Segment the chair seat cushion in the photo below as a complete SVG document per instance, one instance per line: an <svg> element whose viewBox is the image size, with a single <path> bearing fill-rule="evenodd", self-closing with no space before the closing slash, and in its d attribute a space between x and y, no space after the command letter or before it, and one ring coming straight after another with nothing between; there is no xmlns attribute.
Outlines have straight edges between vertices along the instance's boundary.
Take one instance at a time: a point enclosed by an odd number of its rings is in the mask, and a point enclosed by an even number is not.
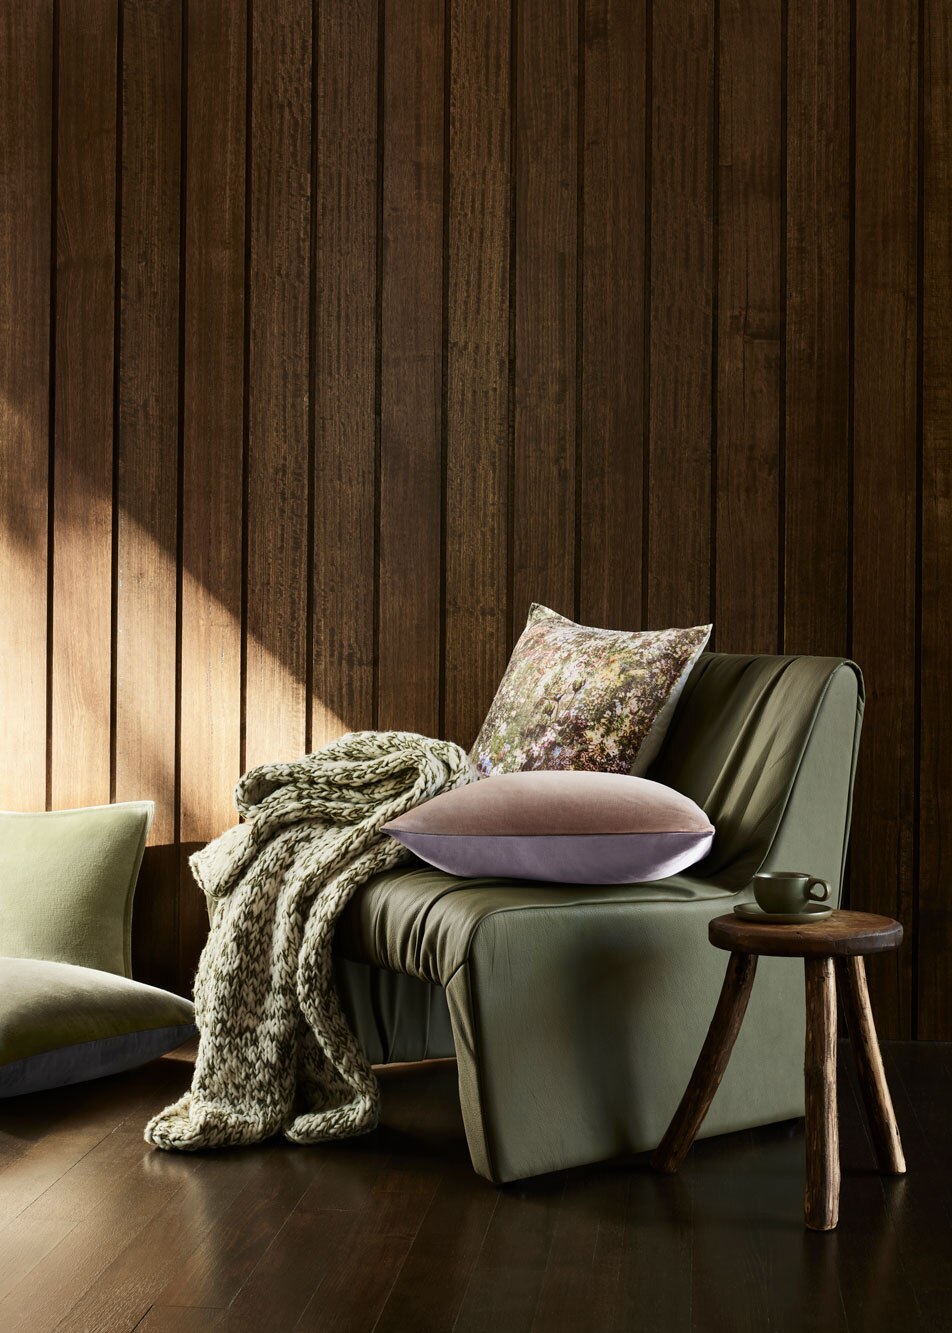
<svg viewBox="0 0 952 1333"><path fill-rule="evenodd" d="M80 966L32 959L0 957L0 1098L68 1085L135 1067L179 1046L195 1034L192 1003L174 994L110 973Z"/></svg>
<svg viewBox="0 0 952 1333"><path fill-rule="evenodd" d="M335 951L343 958L408 974L445 987L467 959L472 941L482 922L500 912L559 909L595 912L604 904L631 904L633 908L649 902L678 902L729 897L731 891L713 882L683 873L651 884L614 886L588 885L559 885L507 879L457 877L418 863L378 873L354 895L341 917L335 937Z"/></svg>

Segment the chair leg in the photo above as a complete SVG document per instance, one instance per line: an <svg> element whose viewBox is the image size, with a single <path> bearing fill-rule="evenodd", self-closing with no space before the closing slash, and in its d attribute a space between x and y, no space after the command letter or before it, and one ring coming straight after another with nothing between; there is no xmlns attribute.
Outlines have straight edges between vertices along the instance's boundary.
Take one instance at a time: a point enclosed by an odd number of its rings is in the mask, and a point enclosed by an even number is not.
<svg viewBox="0 0 952 1333"><path fill-rule="evenodd" d="M809 1229L823 1231L834 1229L838 1221L840 1178L836 1075L836 1046L837 1024L835 971L832 958L809 959L805 960L806 1032L804 1069L805 1085L806 1182L804 1204L806 1224Z"/></svg>
<svg viewBox="0 0 952 1333"><path fill-rule="evenodd" d="M905 1174L906 1167L898 1128L885 1074L870 1003L864 960L858 956L837 959L837 970L850 1038L871 1133L879 1163L884 1171L898 1175Z"/></svg>
<svg viewBox="0 0 952 1333"><path fill-rule="evenodd" d="M665 1173L675 1173L682 1163L704 1119L723 1076L746 1011L756 970L757 956L745 953L731 953L719 999L705 1040L686 1090L665 1135L651 1159L653 1169Z"/></svg>

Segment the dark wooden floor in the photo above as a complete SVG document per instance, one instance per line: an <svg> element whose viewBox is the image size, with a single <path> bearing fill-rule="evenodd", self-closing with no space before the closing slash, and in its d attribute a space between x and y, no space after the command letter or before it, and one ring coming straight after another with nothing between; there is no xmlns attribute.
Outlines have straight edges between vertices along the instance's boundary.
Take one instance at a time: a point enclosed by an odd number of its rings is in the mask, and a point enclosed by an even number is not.
<svg viewBox="0 0 952 1333"><path fill-rule="evenodd" d="M331 1147L306 1149L276 1142L257 1149L192 1156L165 1155L148 1149L141 1138L145 1117L187 1086L190 1070L187 1050L135 1073L64 1091L20 1099L0 1109L0 1331L72 1330L189 1333L193 1330L454 1330L458 1333L587 1330L864 1333L952 1329L952 1045L888 1045L887 1063L910 1166L904 1179L884 1179L874 1172L848 1065L841 1061L843 1187L840 1229L829 1235L806 1233L802 1226L803 1133L800 1121L700 1142L679 1177L656 1178L641 1161L571 1172L497 1190L472 1174L464 1146L452 1062L383 1071L384 1125L374 1136Z"/></svg>

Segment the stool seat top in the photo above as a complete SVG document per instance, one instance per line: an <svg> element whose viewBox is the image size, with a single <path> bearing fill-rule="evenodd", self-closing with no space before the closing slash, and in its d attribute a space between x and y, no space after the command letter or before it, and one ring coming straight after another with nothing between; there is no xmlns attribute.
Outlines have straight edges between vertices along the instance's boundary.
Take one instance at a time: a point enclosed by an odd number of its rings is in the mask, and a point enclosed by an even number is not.
<svg viewBox="0 0 952 1333"><path fill-rule="evenodd" d="M749 921L732 914L716 917L709 922L709 940L716 947L733 952L770 956L815 958L822 957L866 955L890 950L899 946L903 936L903 927L897 920L869 913L835 910L829 916L808 923L786 925Z"/></svg>

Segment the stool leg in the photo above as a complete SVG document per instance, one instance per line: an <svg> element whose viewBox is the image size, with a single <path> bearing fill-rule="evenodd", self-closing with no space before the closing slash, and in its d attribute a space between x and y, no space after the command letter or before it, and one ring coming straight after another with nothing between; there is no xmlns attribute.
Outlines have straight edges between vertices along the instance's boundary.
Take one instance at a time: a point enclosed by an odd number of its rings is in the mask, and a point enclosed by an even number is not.
<svg viewBox="0 0 952 1333"><path fill-rule="evenodd" d="M805 1075L806 1186L804 1203L806 1224L809 1229L823 1231L835 1229L838 1219L840 1176L836 1080L836 1044L837 1022L835 973L832 958L809 959L805 960L806 1032L804 1071Z"/></svg>
<svg viewBox="0 0 952 1333"><path fill-rule="evenodd" d="M872 1137L881 1169L900 1176L906 1170L899 1132L885 1074L870 1003L864 961L861 956L836 959L841 998L844 1004L848 1028Z"/></svg>
<svg viewBox="0 0 952 1333"><path fill-rule="evenodd" d="M745 953L731 953L719 999L706 1037L687 1088L662 1141L652 1156L651 1165L655 1170L666 1173L676 1173L682 1163L705 1117L725 1071L748 1004L756 970L757 956Z"/></svg>

